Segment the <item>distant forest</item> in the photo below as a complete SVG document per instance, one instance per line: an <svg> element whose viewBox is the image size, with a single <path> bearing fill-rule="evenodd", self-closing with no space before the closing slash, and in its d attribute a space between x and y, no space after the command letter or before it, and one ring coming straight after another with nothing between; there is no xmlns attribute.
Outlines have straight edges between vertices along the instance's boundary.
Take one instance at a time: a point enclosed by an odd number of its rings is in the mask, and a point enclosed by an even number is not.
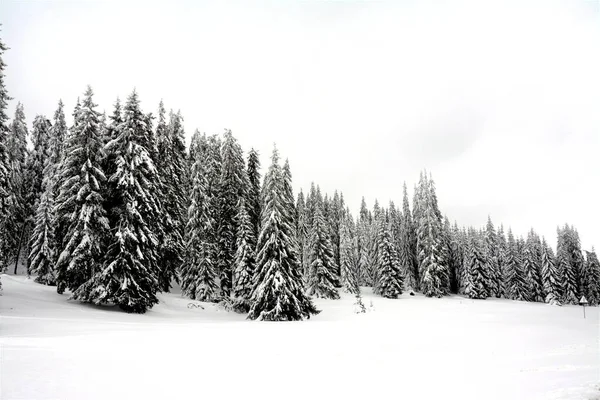
<svg viewBox="0 0 600 400"><path fill-rule="evenodd" d="M462 227L449 221L439 210L434 181L426 172L421 173L410 205L405 183L401 206L375 204L371 210L363 201L357 217L346 207L342 193L323 194L317 184L295 196L292 189L292 174L288 160L282 161L275 147L263 177L258 153L251 148L246 155L230 130L216 136L194 132L190 146L186 149L182 115L159 104L156 115L142 111L138 95L134 90L123 104L118 98L109 116L99 112L89 86L72 111L72 126L67 126L63 103L59 101L52 119L37 114L29 130L24 106L19 102L12 120L7 114L9 95L6 89L3 56L7 48L0 40L0 270L15 270L20 261L26 264L28 273L40 284L55 286L59 295L68 290L72 298L87 303L117 305L126 312L144 313L158 302L157 292L168 292L176 281L189 299L221 303L234 312L247 313L250 320L301 320L319 312L311 298L338 299L340 290L354 294L361 305L361 287L370 286L377 295L394 299L405 293L439 297L454 293L477 299L493 297L553 304L578 304L583 295L592 306L600 302L600 265L594 250L582 252L577 229L568 225L557 228L558 245L555 251L532 229L525 238L514 236L510 228L495 227L490 218L484 227Z"/></svg>

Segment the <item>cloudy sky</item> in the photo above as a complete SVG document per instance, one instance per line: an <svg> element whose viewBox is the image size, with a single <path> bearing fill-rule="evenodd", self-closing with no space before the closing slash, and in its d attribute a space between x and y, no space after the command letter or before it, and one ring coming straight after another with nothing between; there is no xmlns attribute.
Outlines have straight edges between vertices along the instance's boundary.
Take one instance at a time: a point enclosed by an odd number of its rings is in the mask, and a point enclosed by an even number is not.
<svg viewBox="0 0 600 400"><path fill-rule="evenodd" d="M11 49L5 54L7 85L11 97L10 114L19 100L24 104L29 123L37 113L51 116L60 97L71 111L78 96L91 84L101 109L110 111L117 96L123 99L136 87L146 111L155 111L161 97L168 108L182 110L188 138L196 128L208 133L220 133L229 127L245 149L258 148L266 165L274 142L290 161L296 189L307 188L313 180L325 191L341 190L353 211L358 209L362 195L371 206L374 200L401 202L403 180L411 191L422 169L430 171L435 179L442 211L461 224L483 225L488 216L523 235L532 225L554 245L556 225L568 222L577 226L585 249L600 243L600 4L597 0L565 1L317 1L223 2L29 1L1 0L0 9L1 37Z"/></svg>

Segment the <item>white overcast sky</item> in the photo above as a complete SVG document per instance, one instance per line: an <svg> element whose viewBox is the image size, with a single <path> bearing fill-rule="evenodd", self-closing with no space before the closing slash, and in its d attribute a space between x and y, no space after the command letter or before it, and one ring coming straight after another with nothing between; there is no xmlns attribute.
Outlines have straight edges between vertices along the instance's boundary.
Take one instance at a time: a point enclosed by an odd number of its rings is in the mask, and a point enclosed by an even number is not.
<svg viewBox="0 0 600 400"><path fill-rule="evenodd" d="M578 228L584 248L600 245L600 4L597 0L565 1L404 1L136 2L116 1L93 2L1 0L2 39L10 48L5 57L11 116L17 101L23 102L29 124L37 113L51 116L60 97L70 114L78 96L91 84L101 109L110 112L117 95L124 99L136 86L146 111L155 111L161 97L168 108L182 110L188 139L196 127L206 133L220 133L229 127L247 151L252 145L259 150L265 167L274 141L290 162L296 190L308 187L313 179L325 191L341 190L355 214L363 194L371 207L376 197L380 202L401 204L402 183L406 180L411 195L420 170L427 168L436 180L441 211L461 224L484 225L489 213L495 223L512 227L516 234L525 234L532 225L555 245L557 224L572 223Z"/></svg>

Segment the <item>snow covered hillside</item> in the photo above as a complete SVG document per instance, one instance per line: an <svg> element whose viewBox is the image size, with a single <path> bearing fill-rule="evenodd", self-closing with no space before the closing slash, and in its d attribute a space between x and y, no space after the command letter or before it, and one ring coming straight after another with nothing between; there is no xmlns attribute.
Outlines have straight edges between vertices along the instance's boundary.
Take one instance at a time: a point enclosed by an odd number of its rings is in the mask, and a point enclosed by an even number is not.
<svg viewBox="0 0 600 400"><path fill-rule="evenodd" d="M341 300L315 300L322 313L304 322L276 323L246 321L244 315L227 312L214 305L188 300L176 293L159 295L160 303L143 315L123 313L116 308L91 306L67 300L67 295L57 295L54 288L38 284L22 276L2 275L4 291L0 297L0 400L25 399L167 399L171 398L270 399L365 399L369 398L440 399L599 399L600 374L598 308L587 308L587 319L579 306L554 307L540 303L517 302L503 299L471 300L456 296L439 299L404 295L397 301L371 295L371 289L364 288L364 302L370 312L355 315L352 296L343 295Z"/></svg>

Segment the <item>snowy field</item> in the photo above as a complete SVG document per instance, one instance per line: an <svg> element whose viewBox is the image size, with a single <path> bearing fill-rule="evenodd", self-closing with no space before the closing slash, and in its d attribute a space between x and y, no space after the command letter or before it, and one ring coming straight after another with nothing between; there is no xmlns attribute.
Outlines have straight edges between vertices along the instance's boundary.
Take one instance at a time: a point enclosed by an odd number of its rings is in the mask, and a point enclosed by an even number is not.
<svg viewBox="0 0 600 400"><path fill-rule="evenodd" d="M354 314L353 296L343 296L341 300L316 300L322 313L308 321L291 323L246 322L245 316L224 311L211 304L202 304L203 308L188 307L192 302L175 293L160 295L160 303L145 315L128 315L115 308L81 305L55 293L55 288L42 286L22 276L2 275L3 291L0 300L0 399L72 400L97 399L328 399L600 399L599 308L588 308L585 320L580 306L555 307L542 304L493 299L474 301L456 296L440 299L404 295L398 300L388 300L372 295L370 289L364 288L364 303L371 310L366 314Z"/></svg>

